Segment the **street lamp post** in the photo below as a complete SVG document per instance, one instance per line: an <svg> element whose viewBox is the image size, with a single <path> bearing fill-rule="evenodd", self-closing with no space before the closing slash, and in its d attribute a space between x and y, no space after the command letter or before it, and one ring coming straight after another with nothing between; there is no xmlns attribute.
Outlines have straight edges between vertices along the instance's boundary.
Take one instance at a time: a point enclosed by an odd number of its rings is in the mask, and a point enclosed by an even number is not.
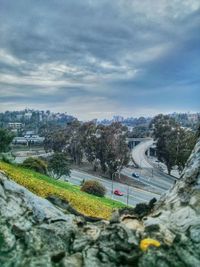
<svg viewBox="0 0 200 267"><path fill-rule="evenodd" d="M118 174L120 178L120 172L118 171L114 172L112 174L112 200L113 198L113 193L114 179L114 175L118 173Z"/></svg>
<svg viewBox="0 0 200 267"><path fill-rule="evenodd" d="M113 198L113 183L114 175L117 173L115 172L113 173L112 174L112 200Z"/></svg>
<svg viewBox="0 0 200 267"><path fill-rule="evenodd" d="M129 203L129 185L127 185L127 207Z"/></svg>
<svg viewBox="0 0 200 267"><path fill-rule="evenodd" d="M112 195L112 200L113 198L113 178L114 172L112 175L112 187L111 191Z"/></svg>

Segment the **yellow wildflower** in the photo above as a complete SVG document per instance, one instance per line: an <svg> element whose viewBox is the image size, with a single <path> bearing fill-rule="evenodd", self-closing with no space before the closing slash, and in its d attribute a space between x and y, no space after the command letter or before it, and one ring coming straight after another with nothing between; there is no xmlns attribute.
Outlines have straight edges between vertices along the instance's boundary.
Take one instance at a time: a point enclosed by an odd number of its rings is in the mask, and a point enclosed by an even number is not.
<svg viewBox="0 0 200 267"><path fill-rule="evenodd" d="M141 240L140 245L140 249L144 251L145 251L147 250L149 246L153 246L158 247L161 245L160 242L154 239L148 238Z"/></svg>

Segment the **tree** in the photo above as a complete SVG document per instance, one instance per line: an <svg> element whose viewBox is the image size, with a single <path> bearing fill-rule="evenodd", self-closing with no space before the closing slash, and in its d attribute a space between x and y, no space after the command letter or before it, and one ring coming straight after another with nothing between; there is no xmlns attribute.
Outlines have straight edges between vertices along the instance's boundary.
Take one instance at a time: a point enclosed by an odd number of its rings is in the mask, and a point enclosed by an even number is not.
<svg viewBox="0 0 200 267"><path fill-rule="evenodd" d="M66 134L65 130L60 127L56 127L51 129L45 133L44 147L45 151L49 151L53 150L55 152L62 152L63 149L66 145L67 137L66 139Z"/></svg>
<svg viewBox="0 0 200 267"><path fill-rule="evenodd" d="M53 155L49 161L48 166L48 171L52 174L54 178L59 179L60 179L60 177L64 175L69 176L70 176L71 170L70 172L69 161L67 155L64 153L58 153L58 152L54 154Z"/></svg>
<svg viewBox="0 0 200 267"><path fill-rule="evenodd" d="M196 139L199 138L200 138L200 123L199 125L196 132Z"/></svg>
<svg viewBox="0 0 200 267"><path fill-rule="evenodd" d="M182 171L187 160L194 146L196 140L195 135L192 131L185 130L172 118L166 115L160 114L153 119L150 126L153 131L153 135L156 141L157 141L156 146L157 155L158 159L162 162L167 166L168 174L170 174L173 166L177 165L180 171Z"/></svg>
<svg viewBox="0 0 200 267"><path fill-rule="evenodd" d="M57 153L64 152L68 154L74 164L80 165L84 156L93 166L94 170L95 170L100 166L103 173L108 172L111 178L112 173L120 169L124 166L126 166L129 160L129 150L127 144L126 145L127 128L123 126L119 123L114 123L109 126L100 125L96 126L93 122L81 123L77 121L73 121L72 123L63 128L54 129L46 133L44 145L45 145L45 150L52 150Z"/></svg>
<svg viewBox="0 0 200 267"><path fill-rule="evenodd" d="M119 123L114 123L109 126L99 126L98 130L97 149L97 158L99 159L102 171L104 172L108 171L110 178L111 178L113 173L117 171L119 171L125 166L129 163L130 153L127 144L126 145L127 128L123 126Z"/></svg>
<svg viewBox="0 0 200 267"><path fill-rule="evenodd" d="M96 125L92 122L87 122L82 125L82 132L83 132L81 140L81 144L83 148L85 157L86 157L87 161L93 165L93 170L96 171L98 167L98 162L97 153L97 147L98 139L96 131L97 131Z"/></svg>
<svg viewBox="0 0 200 267"><path fill-rule="evenodd" d="M52 127L47 131L45 133L44 147L46 151L52 150L55 152L66 152L71 158L74 163L78 165L82 162L83 152L81 142L82 135L80 131L81 127L80 126L80 122L79 122L75 120L64 127L59 126L53 127Z"/></svg>
<svg viewBox="0 0 200 267"><path fill-rule="evenodd" d="M65 130L67 139L66 141L66 145L64 151L68 154L69 154L74 164L79 165L81 164L83 156L83 149L82 145L81 140L82 139L84 134L81 130L81 123L78 121L73 121L72 123L67 126Z"/></svg>
<svg viewBox="0 0 200 267"><path fill-rule="evenodd" d="M190 155L193 148L197 140L197 136L193 131L189 130L185 130L181 128L180 127L178 134L177 143L177 147L176 164L178 167L180 173L182 172L185 166L185 164Z"/></svg>
<svg viewBox="0 0 200 267"><path fill-rule="evenodd" d="M5 129L0 128L0 153L3 152L7 152L9 150L9 146L12 141L14 137L14 135L7 130Z"/></svg>
<svg viewBox="0 0 200 267"><path fill-rule="evenodd" d="M147 126L135 126L132 131L128 133L128 137L133 138L144 138L149 136L149 127Z"/></svg>

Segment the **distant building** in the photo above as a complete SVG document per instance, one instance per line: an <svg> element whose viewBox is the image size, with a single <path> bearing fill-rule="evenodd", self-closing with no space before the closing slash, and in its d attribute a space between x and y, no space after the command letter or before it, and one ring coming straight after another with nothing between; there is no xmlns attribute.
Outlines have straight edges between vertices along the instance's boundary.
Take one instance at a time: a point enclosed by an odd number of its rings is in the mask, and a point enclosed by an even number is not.
<svg viewBox="0 0 200 267"><path fill-rule="evenodd" d="M35 131L26 131L26 132L24 136L24 137L28 139L32 137L34 134L35 136Z"/></svg>
<svg viewBox="0 0 200 267"><path fill-rule="evenodd" d="M26 135L23 137L15 137L12 142L15 145L19 145L19 144L23 145L27 145L28 146L29 144L34 145L39 145L43 143L45 138L43 137L37 136L39 135L35 135L29 136L31 135Z"/></svg>
<svg viewBox="0 0 200 267"><path fill-rule="evenodd" d="M23 124L18 122L10 122L9 124L8 122L8 127L13 130L20 130L23 126Z"/></svg>
<svg viewBox="0 0 200 267"><path fill-rule="evenodd" d="M14 145L28 145L28 140L26 138L22 137L15 137L12 142Z"/></svg>
<svg viewBox="0 0 200 267"><path fill-rule="evenodd" d="M31 141L32 144L42 144L43 143L45 138L43 137L41 137L37 135L34 135L28 140Z"/></svg>

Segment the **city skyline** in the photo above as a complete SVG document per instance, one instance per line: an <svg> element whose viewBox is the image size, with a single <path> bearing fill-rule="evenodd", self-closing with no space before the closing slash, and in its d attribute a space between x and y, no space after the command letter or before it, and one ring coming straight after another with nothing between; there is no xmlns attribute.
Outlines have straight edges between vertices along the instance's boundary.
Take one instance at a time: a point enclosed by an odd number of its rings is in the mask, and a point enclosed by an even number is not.
<svg viewBox="0 0 200 267"><path fill-rule="evenodd" d="M1 9L0 14L0 112L7 110L21 110L27 107L38 109L49 109L55 112L66 112L82 120L110 118L118 114L124 117L154 116L159 113L168 114L174 112L199 112L200 86L199 72L200 68L200 37L199 33L200 23L200 2L196 0L170 1L146 1L117 0L112 2L107 0L65 1L45 0L40 2L20 0L16 2L0 0Z"/></svg>
<svg viewBox="0 0 200 267"><path fill-rule="evenodd" d="M7 110L4 112L0 112L1 117L2 116L10 114L16 114L12 118L12 122L7 118L8 122L19 124L18 123L24 116L25 120L31 120L33 115L33 118L36 113L39 117L39 120L42 121L42 117L45 116L49 119L51 120L52 118L57 119L66 117L71 120L76 119L80 121L81 121L80 118L73 116L73 114L70 114L66 112L54 112L50 110L40 110L36 109L26 108L27 109L19 110ZM183 117L181 118L186 118L191 121L198 122L200 117L200 112L185 112L181 113L177 112L174 112L166 114L161 113L154 116L134 116L124 117L119 114L114 114L111 118L105 117L101 119L94 118L92 119L86 120L82 120L82 122L95 121L99 123L106 123L119 122L124 123L131 121L131 122L139 120L145 118L147 125L150 120L151 120L156 116L161 115L159 114L170 116L168 117L176 118Z"/></svg>

